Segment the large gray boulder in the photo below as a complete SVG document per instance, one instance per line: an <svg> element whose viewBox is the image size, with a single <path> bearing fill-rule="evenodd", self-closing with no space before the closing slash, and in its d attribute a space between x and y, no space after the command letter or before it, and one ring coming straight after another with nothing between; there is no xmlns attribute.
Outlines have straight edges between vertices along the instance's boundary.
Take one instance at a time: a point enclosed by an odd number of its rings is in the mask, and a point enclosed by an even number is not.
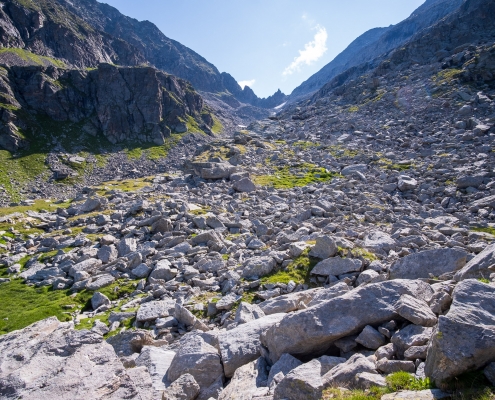
<svg viewBox="0 0 495 400"><path fill-rule="evenodd" d="M306 305L309 307L313 306L342 295L350 291L352 288L344 282L339 282L334 285L328 288L321 289L317 289L313 294L313 299Z"/></svg>
<svg viewBox="0 0 495 400"><path fill-rule="evenodd" d="M169 386L163 394L163 400L192 400L196 399L200 391L200 387L199 386L192 375L188 374L184 374Z"/></svg>
<svg viewBox="0 0 495 400"><path fill-rule="evenodd" d="M447 380L466 372L478 369L495 360L495 348L494 344L495 332L495 287L473 280L468 279L459 283L453 291L453 302L449 311L445 316L440 316L438 325L433 334L428 349L425 370L425 374L433 380L440 387Z"/></svg>
<svg viewBox="0 0 495 400"><path fill-rule="evenodd" d="M251 400L257 392L259 387L266 383L267 377L267 365L265 359L261 357L256 360L242 366L236 370L230 382L221 393L218 400L230 400L234 399L239 400Z"/></svg>
<svg viewBox="0 0 495 400"><path fill-rule="evenodd" d="M85 330L81 331L74 330L72 323L60 323L56 317L52 317L0 337L0 398L5 399L27 398L32 399L55 399L65 400L138 398L139 392L115 353L111 345L105 342L102 336Z"/></svg>
<svg viewBox="0 0 495 400"><path fill-rule="evenodd" d="M166 317L174 314L175 310L175 301L171 300L164 300L162 301L153 301L142 304L138 310L136 318L138 322L152 321L158 318Z"/></svg>
<svg viewBox="0 0 495 400"><path fill-rule="evenodd" d="M296 356L304 356L318 353L323 354L332 343L340 338L358 333L367 325L375 326L399 317L394 307L401 295L406 294L425 300L431 298L433 291L429 285L422 281L402 280L394 280L364 286L310 308L286 315L280 322L275 324L262 335L262 343L269 351L271 361L276 362L284 352Z"/></svg>
<svg viewBox="0 0 495 400"><path fill-rule="evenodd" d="M310 251L309 255L316 258L325 259L335 256L338 250L337 244L334 239L329 236L321 236L316 239L316 243Z"/></svg>
<svg viewBox="0 0 495 400"><path fill-rule="evenodd" d="M477 255L472 259L461 269L455 274L454 279L457 281L461 281L467 279L489 278L491 273L495 272L495 270L490 270L489 267L495 266L495 243L486 247L482 252Z"/></svg>
<svg viewBox="0 0 495 400"><path fill-rule="evenodd" d="M192 336L182 343L172 361L167 373L167 378L171 383L186 373L192 375L202 390L206 389L215 382L218 378L223 376L223 370L218 350L214 347L208 344L199 336Z"/></svg>
<svg viewBox="0 0 495 400"><path fill-rule="evenodd" d="M384 232L380 231L375 231L370 233L365 237L364 242L364 247L370 249L374 251L384 252L388 253L390 250L394 250L398 243L388 234Z"/></svg>
<svg viewBox="0 0 495 400"><path fill-rule="evenodd" d="M390 279L407 279L430 278L430 274L437 277L443 274L456 271L462 268L466 264L467 254L464 250L446 248L440 249L428 250L412 254L398 260L390 267L389 274Z"/></svg>
<svg viewBox="0 0 495 400"><path fill-rule="evenodd" d="M244 264L240 272L243 277L248 278L261 277L267 275L272 271L276 264L275 260L271 257L267 256L261 257L253 257L248 259Z"/></svg>
<svg viewBox="0 0 495 400"><path fill-rule="evenodd" d="M276 400L288 399L295 400L320 400L322 396L323 386L321 375L321 366L319 361L315 359L307 363L300 365L288 373L275 388L273 399Z"/></svg>
<svg viewBox="0 0 495 400"><path fill-rule="evenodd" d="M229 331L222 331L218 336L218 343L226 377L232 377L236 369L250 362L255 360L261 355L260 350L260 335L283 318L286 314L272 314L241 325Z"/></svg>
<svg viewBox="0 0 495 400"><path fill-rule="evenodd" d="M311 272L311 274L317 275L330 276L336 276L353 272L360 271L363 265L362 261L358 259L345 258L337 257L332 257L324 260L320 262L315 266Z"/></svg>

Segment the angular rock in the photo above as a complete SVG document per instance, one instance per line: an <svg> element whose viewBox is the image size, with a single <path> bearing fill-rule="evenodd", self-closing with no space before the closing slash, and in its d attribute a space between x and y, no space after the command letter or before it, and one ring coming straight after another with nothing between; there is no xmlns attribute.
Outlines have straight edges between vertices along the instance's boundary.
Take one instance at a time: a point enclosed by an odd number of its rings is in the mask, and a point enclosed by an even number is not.
<svg viewBox="0 0 495 400"><path fill-rule="evenodd" d="M336 366L322 377L323 383L325 388L331 387L342 386L347 387L356 385L355 376L359 373L367 372L368 373L376 373L375 364L363 355L358 353L350 357L347 361Z"/></svg>
<svg viewBox="0 0 495 400"><path fill-rule="evenodd" d="M274 378L277 374L281 373L285 376L291 371L302 364L302 362L288 354L283 354L279 360L271 367L267 380L267 386L271 386L270 385Z"/></svg>
<svg viewBox="0 0 495 400"><path fill-rule="evenodd" d="M417 180L411 177L405 175L401 175L398 182L397 187L398 185L399 190L403 192L413 190L417 188L418 184Z"/></svg>
<svg viewBox="0 0 495 400"><path fill-rule="evenodd" d="M264 384L266 385L267 376L266 369L266 361L261 357L256 360L248 363L238 368L235 372L230 382L221 393L218 400L229 400L233 399L240 400L251 400L259 388Z"/></svg>
<svg viewBox="0 0 495 400"><path fill-rule="evenodd" d="M491 276L489 275L495 271L488 268L495 265L495 243L486 247L482 252L478 254L466 264L455 274L454 279L457 281L461 281L467 279L474 279L483 278L487 279Z"/></svg>
<svg viewBox="0 0 495 400"><path fill-rule="evenodd" d="M427 344L431 337L433 332L433 328L429 328L411 324L398 331L392 336L391 341L395 346L398 355L401 359L405 351L413 346L421 346Z"/></svg>
<svg viewBox="0 0 495 400"><path fill-rule="evenodd" d="M317 305L325 301L330 300L336 297L338 297L350 291L352 288L344 282L340 282L328 288L321 289L314 291L313 298L306 306L311 307Z"/></svg>
<svg viewBox="0 0 495 400"><path fill-rule="evenodd" d="M194 400L198 395L200 391L200 387L197 383L192 375L188 374L185 374L181 376L168 387L163 394L163 400Z"/></svg>
<svg viewBox="0 0 495 400"><path fill-rule="evenodd" d="M427 327L435 326L437 322L437 318L428 305L424 300L420 300L413 297L409 295L403 295L395 305L395 309L398 314L402 317L416 325Z"/></svg>
<svg viewBox="0 0 495 400"><path fill-rule="evenodd" d="M363 330L358 336L355 341L360 344L367 348L375 350L382 346L386 343L386 339L382 334L372 327L368 325Z"/></svg>
<svg viewBox="0 0 495 400"><path fill-rule="evenodd" d="M323 386L321 375L321 366L318 360L313 360L295 368L286 375L275 388L273 399L276 400L288 399L295 400L320 400L322 396Z"/></svg>
<svg viewBox="0 0 495 400"><path fill-rule="evenodd" d="M431 342L429 344L425 368L425 374L433 380L439 387L447 380L466 372L475 370L495 360L495 347L492 342L495 335L495 287L483 283L476 280L468 279L459 283L454 290L452 306L447 314L439 317L438 325L433 333Z"/></svg>
<svg viewBox="0 0 495 400"><path fill-rule="evenodd" d="M389 274L390 279L408 279L429 278L433 276L437 277L443 274L459 270L466 264L467 254L464 250L445 248L447 249L440 249L428 250L412 254L398 260L390 267Z"/></svg>
<svg viewBox="0 0 495 400"><path fill-rule="evenodd" d="M163 301L155 301L144 303L141 305L137 313L136 320L140 322L152 321L159 318L167 317L175 312L175 301L169 300Z"/></svg>
<svg viewBox="0 0 495 400"><path fill-rule="evenodd" d="M360 389L369 389L373 387L386 387L387 385L385 378L383 376L376 373L362 372L356 374L354 381L354 386Z"/></svg>
<svg viewBox="0 0 495 400"><path fill-rule="evenodd" d="M152 346L144 346L141 351L139 356L136 358L135 362L137 366L145 366L147 369L152 381L152 387L154 391L159 391L164 390L167 384L165 377L175 355L175 352Z"/></svg>
<svg viewBox="0 0 495 400"><path fill-rule="evenodd" d="M137 247L137 243L135 239L131 238L126 238L119 241L116 246L118 253L119 257L123 257L132 252L136 251Z"/></svg>
<svg viewBox="0 0 495 400"><path fill-rule="evenodd" d="M364 242L364 247L376 251L382 251L387 253L391 250L394 250L398 243L389 235L383 232L379 231L375 231L370 233L365 237Z"/></svg>
<svg viewBox="0 0 495 400"><path fill-rule="evenodd" d="M305 306L312 300L314 292L310 291L303 291L301 292L292 293L285 295L279 296L273 299L268 300L263 302L258 305L264 313L268 315L279 313L286 313L300 309L300 303L303 303Z"/></svg>
<svg viewBox="0 0 495 400"><path fill-rule="evenodd" d="M316 239L316 243L310 251L309 255L316 258L325 259L335 256L338 250L337 245L334 239L329 236L321 236Z"/></svg>
<svg viewBox="0 0 495 400"><path fill-rule="evenodd" d="M19 398L73 400L78 392L86 398L97 399L109 399L138 398L138 391L113 349L100 335L85 330L81 331L73 330L71 323L60 323L54 316L0 337L0 397L8 399Z"/></svg>
<svg viewBox="0 0 495 400"><path fill-rule="evenodd" d="M332 276L336 276L346 274L351 272L360 271L363 264L361 260L348 258L335 257L333 258L329 258L320 262L315 266L311 272L311 274L317 275Z"/></svg>
<svg viewBox="0 0 495 400"><path fill-rule="evenodd" d="M260 335L283 318L286 314L273 314L241 325L229 331L221 332L218 336L218 343L226 377L232 377L235 371L239 367L257 359L260 355Z"/></svg>
<svg viewBox="0 0 495 400"><path fill-rule="evenodd" d="M202 390L207 388L216 381L219 377L223 376L223 370L218 350L208 344L199 336L192 336L186 341L182 343L172 361L167 373L167 379L172 382L178 379L184 374L188 374L192 375Z"/></svg>
<svg viewBox="0 0 495 400"><path fill-rule="evenodd" d="M246 192L244 193L252 192L256 190L256 186L255 185L249 177L245 177L241 179L234 182L233 186L234 190L238 191L239 192Z"/></svg>
<svg viewBox="0 0 495 400"><path fill-rule="evenodd" d="M239 324L242 324L256 320L265 316L265 314L259 306L255 304L250 304L246 302L241 302L236 312L235 320L233 321Z"/></svg>
<svg viewBox="0 0 495 400"><path fill-rule="evenodd" d="M95 292L92 297L91 299L91 303L93 310L96 310L103 305L110 305L111 303L107 296L99 292Z"/></svg>
<svg viewBox="0 0 495 400"><path fill-rule="evenodd" d="M240 272L244 278L249 278L260 277L264 276L268 274L272 271L276 264L275 260L271 257L252 257L245 262Z"/></svg>
<svg viewBox="0 0 495 400"><path fill-rule="evenodd" d="M376 368L383 373L389 374L402 371L404 372L415 373L416 369L414 362L410 361L396 360L390 360L383 358L376 363Z"/></svg>
<svg viewBox="0 0 495 400"><path fill-rule="evenodd" d="M276 362L283 353L302 356L325 351L327 347L337 340L361 330L367 325L377 325L391 320L398 317L393 307L402 294L408 294L421 299L430 298L433 292L429 285L421 281L401 280L395 280L362 286L343 295L307 309L286 315L281 321L266 331L262 338L262 343L268 348L272 362Z"/></svg>

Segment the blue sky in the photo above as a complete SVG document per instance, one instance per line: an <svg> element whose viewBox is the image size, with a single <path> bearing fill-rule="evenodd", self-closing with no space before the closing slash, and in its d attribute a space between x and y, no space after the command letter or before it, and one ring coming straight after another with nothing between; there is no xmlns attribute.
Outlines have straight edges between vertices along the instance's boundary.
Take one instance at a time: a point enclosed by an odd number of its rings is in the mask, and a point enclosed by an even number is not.
<svg viewBox="0 0 495 400"><path fill-rule="evenodd" d="M329 62L357 37L368 29L396 24L409 16L425 0L351 0L347 1L325 0L98 0L116 7L124 14L140 20L148 20L156 24L165 35L180 42L198 53L212 63L222 72L229 72L238 82L247 83L262 98L270 95L280 88L286 95Z"/></svg>

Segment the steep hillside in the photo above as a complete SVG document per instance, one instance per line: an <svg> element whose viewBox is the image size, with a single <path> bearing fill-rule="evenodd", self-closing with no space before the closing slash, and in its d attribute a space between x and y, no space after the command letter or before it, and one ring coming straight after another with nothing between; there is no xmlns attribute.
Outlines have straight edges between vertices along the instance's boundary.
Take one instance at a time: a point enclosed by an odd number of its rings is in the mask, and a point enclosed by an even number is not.
<svg viewBox="0 0 495 400"><path fill-rule="evenodd" d="M75 2L67 0L11 0L5 4L0 13L0 42L3 47L14 47L24 49L36 54L60 59L68 65L78 68L96 67L100 63L112 63L125 66L134 66L142 64L149 64L168 73L190 81L197 90L212 92L222 92L227 91L237 99L261 107L272 107L270 100L266 102L251 94L246 95L232 76L226 73L221 74L215 66L187 47L167 37L153 24L147 21L141 22L123 15L114 8L93 0L83 0Z"/></svg>
<svg viewBox="0 0 495 400"><path fill-rule="evenodd" d="M293 101L302 96L315 92L336 76L351 68L373 60L386 58L388 53L408 41L412 36L436 23L460 6L464 0L428 0L405 20L398 24L385 28L376 28L366 32L354 41L332 61L298 87L291 94L289 98Z"/></svg>

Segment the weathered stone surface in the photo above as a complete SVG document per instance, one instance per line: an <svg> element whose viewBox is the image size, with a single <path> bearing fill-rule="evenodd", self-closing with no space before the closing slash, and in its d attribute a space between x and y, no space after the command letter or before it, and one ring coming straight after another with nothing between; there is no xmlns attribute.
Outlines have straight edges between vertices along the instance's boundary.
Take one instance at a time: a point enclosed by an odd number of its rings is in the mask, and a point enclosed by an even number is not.
<svg viewBox="0 0 495 400"><path fill-rule="evenodd" d="M260 355L260 335L283 318L286 314L273 314L241 325L229 331L221 332L218 336L218 343L226 377L232 377L235 371L239 367L257 359Z"/></svg>
<svg viewBox="0 0 495 400"><path fill-rule="evenodd" d="M97 310L100 306L105 305L110 305L111 303L107 296L99 292L95 292L92 297L91 299L91 303L93 310Z"/></svg>
<svg viewBox="0 0 495 400"><path fill-rule="evenodd" d="M236 312L236 315L233 321L239 324L242 324L256 320L265 316L265 314L259 306L255 304L250 304L246 302L241 302Z"/></svg>
<svg viewBox="0 0 495 400"><path fill-rule="evenodd" d="M279 296L275 298L265 301L259 304L259 306L264 313L268 315L279 313L286 313L299 310L301 301L305 306L312 300L314 292L308 291L304 291L302 292L292 293L285 295Z"/></svg>
<svg viewBox="0 0 495 400"><path fill-rule="evenodd" d="M163 301L154 301L142 304L138 310L136 318L138 322L152 321L158 318L166 317L174 313L175 309L175 301L165 300Z"/></svg>
<svg viewBox="0 0 495 400"><path fill-rule="evenodd" d="M391 236L384 232L379 231L375 231L370 233L365 237L364 242L364 247L376 251L389 252L390 250L394 250L397 245L397 243Z"/></svg>
<svg viewBox="0 0 495 400"><path fill-rule="evenodd" d="M97 259L91 258L88 259L72 266L69 271L69 276L70 276L74 277L76 273L81 272L86 272L90 274L94 274L96 272L100 269L102 265L102 261Z"/></svg>
<svg viewBox="0 0 495 400"><path fill-rule="evenodd" d="M242 268L240 273L241 273L243 277L249 278L254 277L260 277L264 276L268 274L272 271L276 264L275 260L271 257L253 257L246 261Z"/></svg>
<svg viewBox="0 0 495 400"><path fill-rule="evenodd" d="M294 355L306 355L318 352L324 352L327 347L338 339L349 335L363 328L367 325L376 325L398 317L393 307L402 294L409 294L421 299L430 298L433 292L429 285L421 281L395 280L360 287L339 297L332 299L310 308L287 315L278 323L266 331L262 338L262 343L268 348L272 362L276 362L283 353L288 353ZM367 308L361 305L367 303Z"/></svg>
<svg viewBox="0 0 495 400"><path fill-rule="evenodd" d="M437 322L437 318L431 310L427 303L425 301L417 299L411 296L407 295L403 295L395 305L395 309L398 314L402 317L413 323L413 324L422 326L429 327L435 326Z"/></svg>
<svg viewBox="0 0 495 400"><path fill-rule="evenodd" d="M313 360L295 368L286 375L275 388L274 393L274 400L280 400L289 398L295 400L317 400L321 399L323 387L323 384L321 376L321 366L318 360Z"/></svg>
<svg viewBox="0 0 495 400"><path fill-rule="evenodd" d="M266 361L261 357L256 360L248 363L238 368L235 372L230 382L221 393L218 400L229 400L233 399L240 400L251 400L259 387L263 384L266 384L267 377L266 368Z"/></svg>
<svg viewBox="0 0 495 400"><path fill-rule="evenodd" d="M338 250L337 245L334 239L329 236L321 236L316 239L316 243L310 251L309 255L316 258L325 259L335 256Z"/></svg>
<svg viewBox="0 0 495 400"><path fill-rule="evenodd" d="M330 300L336 297L338 297L350 291L351 287L344 282L340 282L328 288L327 288L314 291L313 298L307 305L310 307L317 305L325 301Z"/></svg>
<svg viewBox="0 0 495 400"><path fill-rule="evenodd" d="M135 362L137 366L145 366L147 369L152 381L152 387L154 391L159 391L164 390L168 382L166 382L166 375L169 368L175 355L175 352L152 346L144 346L141 351Z"/></svg>
<svg viewBox="0 0 495 400"><path fill-rule="evenodd" d="M336 276L349 273L351 272L360 271L363 265L361 260L348 258L335 257L333 258L329 258L320 262L315 266L311 272L311 274L329 276L329 275Z"/></svg>
<svg viewBox="0 0 495 400"><path fill-rule="evenodd" d="M467 279L489 278L491 273L495 272L495 271L488 268L495 265L495 244L491 244L485 248L482 252L478 254L472 259L461 269L455 274L454 279L457 281L461 281Z"/></svg>
<svg viewBox="0 0 495 400"><path fill-rule="evenodd" d="M495 386L495 362L492 362L486 366L483 372L484 372L485 377L488 379L491 384Z"/></svg>
<svg viewBox="0 0 495 400"><path fill-rule="evenodd" d="M398 331L392 336L391 341L395 346L398 355L399 355L401 358L406 350L413 346L421 346L427 344L431 337L433 332L433 328L429 328L411 324L402 329Z"/></svg>
<svg viewBox="0 0 495 400"><path fill-rule="evenodd" d="M367 348L375 350L382 346L386 343L385 337L382 334L372 327L368 325L363 330L358 336L355 341L360 344Z"/></svg>
<svg viewBox="0 0 495 400"><path fill-rule="evenodd" d="M361 372L356 375L354 381L354 386L361 389L369 389L373 387L386 387L387 385L385 377L376 373L365 372Z"/></svg>
<svg viewBox="0 0 495 400"><path fill-rule="evenodd" d="M104 341L102 336L91 332L73 330L71 323L61 323L54 317L37 322L23 329L0 337L0 398L22 398L81 399L85 398L100 399L117 399L138 397L138 391L110 345Z"/></svg>
<svg viewBox="0 0 495 400"><path fill-rule="evenodd" d="M495 348L492 343L495 335L495 287L483 283L476 280L468 279L459 283L454 290L452 306L447 314L439 317L438 325L433 333L431 342L429 344L425 368L425 374L432 379L440 386L447 380L468 371L475 370L495 360Z"/></svg>
<svg viewBox="0 0 495 400"><path fill-rule="evenodd" d="M328 356L322 356L317 359L320 361L321 367L321 374L322 376L338 365L347 361L347 359L342 357Z"/></svg>
<svg viewBox="0 0 495 400"><path fill-rule="evenodd" d="M279 360L271 367L268 377L267 382L267 386L271 386L270 385L274 378L278 373L282 373L284 376L294 369L303 363L297 359L289 354L283 354Z"/></svg>
<svg viewBox="0 0 495 400"><path fill-rule="evenodd" d="M192 375L188 374L184 374L171 384L166 390L163 395L163 400L194 400L198 395L200 391L200 387L197 383Z"/></svg>
<svg viewBox="0 0 495 400"><path fill-rule="evenodd" d="M376 363L376 368L383 373L389 374L401 371L412 373L415 373L416 369L413 361L394 360L390 360L383 358Z"/></svg>
<svg viewBox="0 0 495 400"><path fill-rule="evenodd" d="M376 373L375 364L361 354L353 354L347 361L336 366L322 377L323 383L325 388L339 386L349 387L357 384L354 377L359 373L367 372L368 373Z"/></svg>
<svg viewBox="0 0 495 400"><path fill-rule="evenodd" d="M462 268L466 263L466 258L467 254L465 251L456 249L434 249L412 254L398 260L391 266L389 271L390 279L407 279L430 278L432 275L437 277L445 273L454 272Z"/></svg>
<svg viewBox="0 0 495 400"><path fill-rule="evenodd" d="M234 182L233 186L234 190L238 191L239 192L246 192L246 193L255 191L256 190L256 186L255 185L249 177L245 177L241 179Z"/></svg>
<svg viewBox="0 0 495 400"><path fill-rule="evenodd" d="M171 363L167 373L167 379L172 382L187 373L192 375L202 390L207 388L216 381L219 377L223 376L223 370L218 350L208 344L199 336L192 336L186 341L182 343Z"/></svg>

